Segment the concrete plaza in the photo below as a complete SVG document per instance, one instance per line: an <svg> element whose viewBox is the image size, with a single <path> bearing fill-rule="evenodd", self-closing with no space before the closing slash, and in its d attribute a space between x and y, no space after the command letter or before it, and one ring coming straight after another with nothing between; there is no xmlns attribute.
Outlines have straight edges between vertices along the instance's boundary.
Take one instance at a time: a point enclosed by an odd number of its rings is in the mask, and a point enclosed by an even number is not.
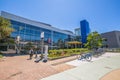
<svg viewBox="0 0 120 80"><path fill-rule="evenodd" d="M91 62L87 62L83 60L82 61L78 60L76 60L76 56L73 56L65 58L55 60L51 61L49 61L46 63L41 62L37 63L34 62L35 59L34 58L31 60L26 60L30 57L27 55L17 55L7 56L0 60L0 80L42 80L40 79L45 80L100 80L98 79L107 80L111 80L109 79L104 79L106 78L105 75L110 72L112 71L116 72L115 73L117 72L113 70L115 70L120 68L120 62L119 64L120 58L120 53L107 53L103 55L102 56L97 58L93 58ZM117 80L118 79L114 79L110 78L113 80ZM111 72L110 75L106 75L109 76L111 75L111 74ZM112 75L116 75L117 74L113 74ZM119 78L118 80L120 80ZM118 75L118 72L117 73Z"/></svg>
<svg viewBox="0 0 120 80"><path fill-rule="evenodd" d="M120 76L116 76L114 75L119 75L120 75L120 53L107 53L102 56L98 58L93 58L93 61L89 62L84 61L80 61L76 60L65 63L67 64L77 66L76 68L62 72L63 73L56 74L52 76L42 79L43 80L120 80ZM110 71L111 73L112 74L107 75ZM112 75L113 75L116 77L109 76ZM117 70L118 71L115 71L113 70ZM112 72L113 71L113 73Z"/></svg>

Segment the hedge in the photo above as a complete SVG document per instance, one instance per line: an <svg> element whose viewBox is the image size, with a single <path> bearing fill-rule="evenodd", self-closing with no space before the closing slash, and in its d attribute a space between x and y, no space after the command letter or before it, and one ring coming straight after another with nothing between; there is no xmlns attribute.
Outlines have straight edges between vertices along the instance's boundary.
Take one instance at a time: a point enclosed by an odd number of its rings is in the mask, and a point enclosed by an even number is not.
<svg viewBox="0 0 120 80"><path fill-rule="evenodd" d="M49 50L49 56L48 54L49 59L56 59L69 56L75 55L85 52L86 52L90 51L86 48L79 48L81 49L77 48L79 49L65 49L53 50Z"/></svg>

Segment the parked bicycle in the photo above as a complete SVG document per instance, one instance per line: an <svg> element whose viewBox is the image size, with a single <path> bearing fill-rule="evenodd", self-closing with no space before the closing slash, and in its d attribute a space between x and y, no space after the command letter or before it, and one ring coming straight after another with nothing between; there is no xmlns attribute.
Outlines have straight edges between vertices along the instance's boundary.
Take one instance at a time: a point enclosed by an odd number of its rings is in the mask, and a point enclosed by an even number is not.
<svg viewBox="0 0 120 80"><path fill-rule="evenodd" d="M83 53L78 55L77 56L78 61L79 60L83 60L84 59L89 62L92 60L92 53Z"/></svg>
<svg viewBox="0 0 120 80"><path fill-rule="evenodd" d="M97 48L99 49L94 49L92 53L94 57L98 57L103 55L105 53L105 49L103 48Z"/></svg>

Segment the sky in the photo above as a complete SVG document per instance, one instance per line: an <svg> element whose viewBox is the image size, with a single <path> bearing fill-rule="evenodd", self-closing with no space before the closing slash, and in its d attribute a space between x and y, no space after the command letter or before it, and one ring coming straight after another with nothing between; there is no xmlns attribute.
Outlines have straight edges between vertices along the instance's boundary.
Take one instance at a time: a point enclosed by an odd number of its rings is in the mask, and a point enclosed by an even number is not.
<svg viewBox="0 0 120 80"><path fill-rule="evenodd" d="M110 32L108 31L119 30L120 32L120 0L0 0L0 11L5 11L19 16L33 20L38 21L45 23L50 24L54 27L65 30L69 30L74 32L74 29L80 27L80 21L85 19L88 21L92 32L94 31L98 31L99 33Z"/></svg>

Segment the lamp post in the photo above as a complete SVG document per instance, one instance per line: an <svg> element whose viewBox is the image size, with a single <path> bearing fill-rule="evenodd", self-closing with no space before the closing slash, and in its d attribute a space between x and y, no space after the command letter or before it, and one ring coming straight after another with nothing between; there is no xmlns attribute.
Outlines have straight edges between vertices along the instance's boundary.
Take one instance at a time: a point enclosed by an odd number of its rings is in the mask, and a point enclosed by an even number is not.
<svg viewBox="0 0 120 80"><path fill-rule="evenodd" d="M36 59L35 62L39 62L41 59L43 62L47 62L48 50L48 45L44 45L44 32L41 32L41 58ZM43 54L43 47L45 51L44 52L44 57Z"/></svg>
<svg viewBox="0 0 120 80"><path fill-rule="evenodd" d="M20 52L19 45L20 47L20 36L17 36L16 41L17 46L16 49L16 53L19 54Z"/></svg>
<svg viewBox="0 0 120 80"><path fill-rule="evenodd" d="M43 54L44 42L44 32L41 32L41 59L43 59Z"/></svg>
<svg viewBox="0 0 120 80"><path fill-rule="evenodd" d="M22 26L19 26L18 32L18 36L16 38L17 47L16 52L17 53L19 54L20 52L20 38L21 40L20 35L20 30L24 29L23 28Z"/></svg>

